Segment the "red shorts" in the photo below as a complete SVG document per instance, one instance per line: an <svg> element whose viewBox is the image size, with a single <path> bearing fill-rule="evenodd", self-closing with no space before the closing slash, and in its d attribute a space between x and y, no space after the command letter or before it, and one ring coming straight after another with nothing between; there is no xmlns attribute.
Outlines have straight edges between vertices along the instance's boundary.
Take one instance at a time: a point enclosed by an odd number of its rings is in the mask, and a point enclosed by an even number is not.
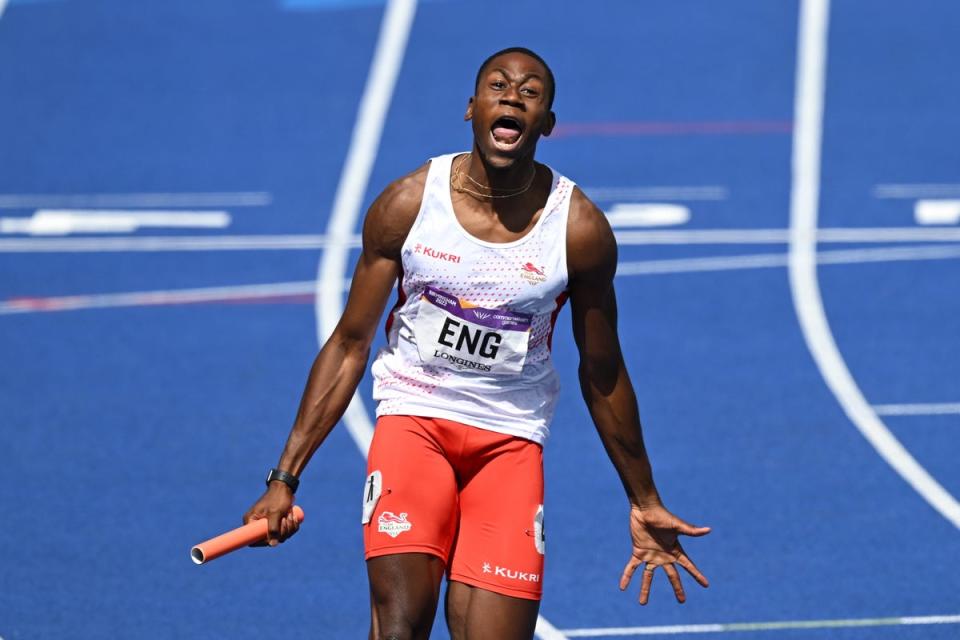
<svg viewBox="0 0 960 640"><path fill-rule="evenodd" d="M396 553L419 552L438 556L446 563L448 579L509 596L539 600L542 594L543 550L543 479L541 446L534 442L438 418L394 415L379 417L368 458L368 475L364 490L364 536L366 559Z"/></svg>

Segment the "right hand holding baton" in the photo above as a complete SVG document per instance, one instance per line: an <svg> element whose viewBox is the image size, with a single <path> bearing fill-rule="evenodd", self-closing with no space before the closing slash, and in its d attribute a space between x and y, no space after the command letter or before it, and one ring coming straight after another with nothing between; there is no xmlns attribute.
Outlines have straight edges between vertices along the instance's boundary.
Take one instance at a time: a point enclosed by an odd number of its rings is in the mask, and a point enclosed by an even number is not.
<svg viewBox="0 0 960 640"><path fill-rule="evenodd" d="M267 543L268 537L268 519L263 517L256 519L251 519L247 524L210 539L195 546L191 550L191 558L195 564L203 564L242 547L258 543L263 544ZM303 510L295 504L286 517L293 519L298 527L305 517Z"/></svg>

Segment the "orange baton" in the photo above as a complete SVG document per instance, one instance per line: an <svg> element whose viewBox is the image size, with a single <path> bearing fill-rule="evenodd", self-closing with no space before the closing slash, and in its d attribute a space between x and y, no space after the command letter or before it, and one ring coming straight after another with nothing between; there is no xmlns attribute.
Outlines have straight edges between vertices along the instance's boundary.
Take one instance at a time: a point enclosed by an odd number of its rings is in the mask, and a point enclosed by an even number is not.
<svg viewBox="0 0 960 640"><path fill-rule="evenodd" d="M195 564L203 564L235 550L266 539L268 534L268 522L266 518L251 521L247 524L210 539L195 546L191 550L191 558ZM294 505L291 510L298 522L302 522L305 516L304 512L298 505Z"/></svg>

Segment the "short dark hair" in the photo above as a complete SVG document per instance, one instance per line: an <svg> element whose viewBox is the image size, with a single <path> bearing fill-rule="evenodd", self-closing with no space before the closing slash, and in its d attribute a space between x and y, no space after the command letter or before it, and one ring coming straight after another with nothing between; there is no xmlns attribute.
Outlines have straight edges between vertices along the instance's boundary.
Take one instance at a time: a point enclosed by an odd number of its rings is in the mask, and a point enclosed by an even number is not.
<svg viewBox="0 0 960 640"><path fill-rule="evenodd" d="M555 78L551 69L544 59L532 50L524 47L509 47L498 51L486 58L480 66L478 70L475 82L475 94L478 92L482 74L488 65L496 58L503 55L511 53L520 53L528 56L539 62L545 68L549 84L547 105L548 109L552 107L556 92L556 87Z"/></svg>

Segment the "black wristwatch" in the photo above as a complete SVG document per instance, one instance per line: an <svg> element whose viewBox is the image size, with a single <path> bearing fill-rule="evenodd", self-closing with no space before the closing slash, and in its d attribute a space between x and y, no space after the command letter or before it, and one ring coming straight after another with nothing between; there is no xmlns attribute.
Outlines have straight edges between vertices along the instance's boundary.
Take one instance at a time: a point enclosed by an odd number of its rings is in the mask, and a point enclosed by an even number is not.
<svg viewBox="0 0 960 640"><path fill-rule="evenodd" d="M295 493L299 484L299 479L294 475L276 468L270 470L266 480L267 487L271 482L276 481L282 482L288 486L293 494Z"/></svg>

